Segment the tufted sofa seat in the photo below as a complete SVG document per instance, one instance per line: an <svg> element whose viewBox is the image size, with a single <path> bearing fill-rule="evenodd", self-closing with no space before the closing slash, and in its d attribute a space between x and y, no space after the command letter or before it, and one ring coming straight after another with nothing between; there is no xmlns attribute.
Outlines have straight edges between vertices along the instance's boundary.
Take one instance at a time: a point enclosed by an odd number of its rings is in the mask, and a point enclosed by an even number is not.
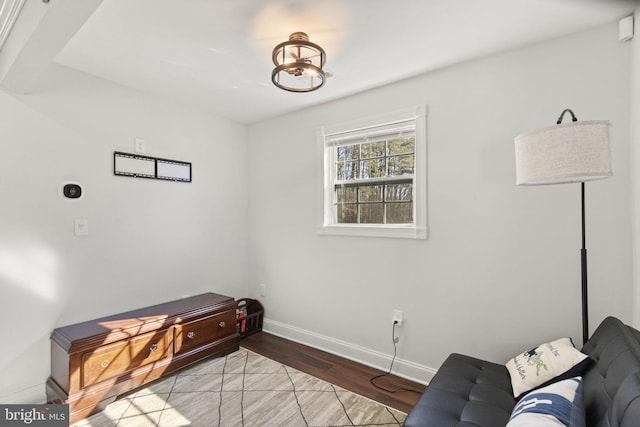
<svg viewBox="0 0 640 427"><path fill-rule="evenodd" d="M505 427L516 401L513 397L509 373L504 365L459 354L451 354L442 365L415 406L404 421L404 427ZM640 332L624 324L615 317L607 317L599 326L581 351L591 357L592 363L583 376L586 427L640 427Z"/></svg>

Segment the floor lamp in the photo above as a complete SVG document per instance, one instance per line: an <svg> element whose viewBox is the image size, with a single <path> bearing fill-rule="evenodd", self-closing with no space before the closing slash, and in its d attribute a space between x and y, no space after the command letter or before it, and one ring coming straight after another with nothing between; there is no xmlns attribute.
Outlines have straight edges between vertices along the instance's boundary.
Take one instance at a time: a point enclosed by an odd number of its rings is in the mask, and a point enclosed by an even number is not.
<svg viewBox="0 0 640 427"><path fill-rule="evenodd" d="M585 236L585 201L584 182L612 176L610 140L610 123L606 121L578 121L571 109L564 109L557 121L557 125L521 134L515 138L515 149L517 185L539 185L573 183L581 183L582 244L581 255L582 327L583 343L589 338L588 323L587 254ZM567 112L571 115L572 122L562 124L563 117Z"/></svg>

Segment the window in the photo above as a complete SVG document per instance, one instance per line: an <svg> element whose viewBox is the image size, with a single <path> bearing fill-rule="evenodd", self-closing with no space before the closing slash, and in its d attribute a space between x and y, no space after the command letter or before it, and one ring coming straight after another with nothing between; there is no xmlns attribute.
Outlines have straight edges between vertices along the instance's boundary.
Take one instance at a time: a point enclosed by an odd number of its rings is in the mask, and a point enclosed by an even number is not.
<svg viewBox="0 0 640 427"><path fill-rule="evenodd" d="M418 106L413 108L351 123L324 127L318 130L319 145L322 150L321 204L323 211L319 214L321 221L320 232L326 234L426 238L426 106Z"/></svg>

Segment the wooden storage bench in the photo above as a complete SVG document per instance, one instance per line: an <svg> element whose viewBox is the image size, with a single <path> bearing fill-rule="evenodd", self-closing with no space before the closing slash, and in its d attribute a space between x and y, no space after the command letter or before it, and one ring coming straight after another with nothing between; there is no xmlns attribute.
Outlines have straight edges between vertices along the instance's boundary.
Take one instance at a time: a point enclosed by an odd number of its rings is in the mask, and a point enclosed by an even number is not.
<svg viewBox="0 0 640 427"><path fill-rule="evenodd" d="M50 403L67 403L70 407L70 422L73 423L103 409L120 394L171 373L187 365L213 355L221 356L238 350L240 337L236 327L236 315L237 303L233 298L212 293L200 295L55 329L51 337L51 376L47 382L47 398Z"/></svg>

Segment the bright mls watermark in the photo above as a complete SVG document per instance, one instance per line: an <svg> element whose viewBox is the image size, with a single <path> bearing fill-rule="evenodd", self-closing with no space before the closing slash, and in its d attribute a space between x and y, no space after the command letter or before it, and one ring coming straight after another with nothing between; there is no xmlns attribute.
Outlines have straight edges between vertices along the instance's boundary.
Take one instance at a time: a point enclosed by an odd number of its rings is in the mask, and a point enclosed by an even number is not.
<svg viewBox="0 0 640 427"><path fill-rule="evenodd" d="M56 427L69 427L69 406L65 404L43 404L37 405L15 404L0 404L0 427L23 426Z"/></svg>

